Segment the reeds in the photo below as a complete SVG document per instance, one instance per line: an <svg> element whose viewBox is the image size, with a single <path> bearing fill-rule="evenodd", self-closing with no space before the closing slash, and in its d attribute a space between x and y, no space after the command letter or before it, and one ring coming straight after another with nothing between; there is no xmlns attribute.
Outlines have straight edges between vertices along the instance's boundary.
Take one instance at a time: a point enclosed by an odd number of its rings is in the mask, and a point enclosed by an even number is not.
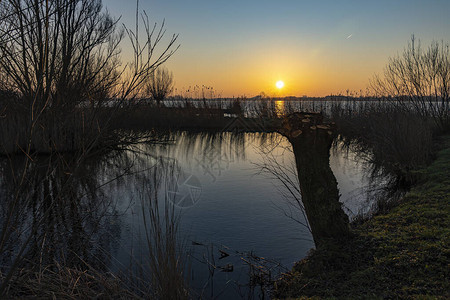
<svg viewBox="0 0 450 300"><path fill-rule="evenodd" d="M46 266L45 269L36 271L23 268L18 270L6 288L6 296L9 298L18 298L23 299L27 298L40 299L136 299L140 299L141 297L126 287L121 279L110 273L102 273L86 266L83 268L69 268L56 262L55 264Z"/></svg>
<svg viewBox="0 0 450 300"><path fill-rule="evenodd" d="M344 107L342 103L335 103L332 109L331 117L336 122L340 136L340 140L361 154L365 154L378 169L382 169L395 177L397 187L407 187L418 179L415 170L429 162L433 155L432 140L436 130L432 120L423 118L413 111L396 110L396 107L385 101L374 101L368 104Z"/></svg>
<svg viewBox="0 0 450 300"><path fill-rule="evenodd" d="M178 233L180 217L176 211L174 203L170 201L170 196L166 193L162 195L158 192L162 184L167 190L167 185L177 185L177 166L172 163L167 164L162 162L156 166L155 174L160 174L154 178L153 187L143 183L144 194L141 194L141 205L146 247L146 251L142 261L138 268L141 274L148 274L149 278L150 294L155 299L188 299L190 294L189 288L185 274L187 270L186 260L187 260L186 250L180 242L179 231Z"/></svg>
<svg viewBox="0 0 450 300"><path fill-rule="evenodd" d="M135 174L145 182L154 182L151 186L143 185L149 188L142 191L141 200L142 214L144 221L146 247L143 260L131 266L123 272L111 273L109 268L111 263L113 246L116 238L110 224L120 221L114 213L114 200L103 194L101 187L105 184L98 181L105 164L114 164L122 174L116 174L116 169L112 170L112 180L119 179L124 174L134 173L134 159L127 159L128 154L121 153L116 161L109 156L105 160L97 158L88 164L77 165L76 155L70 155L76 159L48 156L34 159L28 166L24 176L25 185L17 185L17 171L24 167L23 158L3 160L2 168L4 172L0 187L5 194L4 202L0 207L0 218L2 222L0 229L0 257L2 264L0 271L0 293L2 297L15 298L25 298L29 297L73 299L86 298L128 298L177 299L189 297L189 290L184 277L185 257L178 241L178 217L169 202L156 196L159 185L166 180L162 177L174 167L166 164L150 167L146 173Z"/></svg>

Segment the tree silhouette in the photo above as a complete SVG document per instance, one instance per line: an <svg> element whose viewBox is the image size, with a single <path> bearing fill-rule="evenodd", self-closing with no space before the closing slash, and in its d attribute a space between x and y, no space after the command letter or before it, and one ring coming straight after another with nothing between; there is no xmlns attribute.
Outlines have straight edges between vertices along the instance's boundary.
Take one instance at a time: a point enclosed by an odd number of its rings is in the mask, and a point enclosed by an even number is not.
<svg viewBox="0 0 450 300"><path fill-rule="evenodd" d="M370 84L377 95L393 101L399 109L412 111L425 118L431 117L440 129L445 130L450 124L450 51L449 44L434 42L425 50L421 47L420 41L417 42L413 34L410 42L401 55L391 58L385 68L383 76L376 75Z"/></svg>
<svg viewBox="0 0 450 300"><path fill-rule="evenodd" d="M138 8L135 30L117 28L118 20L113 18L103 7L101 0L6 0L1 2L0 25L0 89L15 93L17 97L5 97L2 102L14 102L6 113L7 117L0 134L0 140L14 141L4 147L3 152L23 151L27 153L33 148L41 152L75 150L81 149L85 152L99 144L100 139L104 137L115 109L127 100L132 100L139 95L148 77L178 49L175 44L178 36L172 35L164 47L165 23L151 25L146 14L142 15L144 34L139 30ZM130 63L122 64L119 45L125 36L129 37L133 50L133 58ZM15 127L15 136L11 136L10 131L6 127ZM105 114L99 108L109 107L109 112ZM11 113L12 109L17 112L17 116Z"/></svg>
<svg viewBox="0 0 450 300"><path fill-rule="evenodd" d="M147 87L147 92L153 99L157 101L158 107L161 101L165 99L173 90L173 74L163 67L158 67L150 76L149 81Z"/></svg>

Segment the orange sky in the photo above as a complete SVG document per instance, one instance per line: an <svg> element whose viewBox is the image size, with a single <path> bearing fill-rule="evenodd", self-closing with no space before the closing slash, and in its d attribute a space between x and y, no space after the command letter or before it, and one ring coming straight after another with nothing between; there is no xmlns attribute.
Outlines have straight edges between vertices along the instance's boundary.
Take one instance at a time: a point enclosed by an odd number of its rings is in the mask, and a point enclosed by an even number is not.
<svg viewBox="0 0 450 300"><path fill-rule="evenodd" d="M304 95L313 96L323 96L331 94L345 93L347 89L355 91L363 90L367 87L369 78L376 72L380 72L388 58L381 55L370 58L370 53L356 55L343 49L334 49L338 52L334 55L320 56L324 53L331 51L327 46L319 46L308 49L272 47L253 46L249 44L246 48L244 44L239 50L226 54L213 53L208 56L198 56L194 53L187 53L180 49L180 55L176 55L167 63L167 67L173 70L177 88L182 90L199 83L209 86L213 86L217 93L227 97L232 96L244 96L251 97L263 92L270 96L300 96ZM276 88L275 83L281 79L285 84L284 88L280 90Z"/></svg>
<svg viewBox="0 0 450 300"><path fill-rule="evenodd" d="M160 22L165 19L168 37L174 33L179 34L180 50L165 64L173 73L178 93L196 85L213 87L217 95L222 97L255 96L263 92L270 96L323 96L367 89L370 78L376 73L381 73L389 58L401 52L413 33L426 46L433 40L450 42L450 17L450 0L381 0L375 1L329 0L317 1L285 0L280 1L256 0L241 1L173 0L161 1L139 0L140 9L147 12L152 22ZM135 1L104 0L104 4L113 16L122 16L121 22L134 28ZM277 91L274 84L281 79L286 83L282 91ZM122 46L125 56L129 49L126 43Z"/></svg>

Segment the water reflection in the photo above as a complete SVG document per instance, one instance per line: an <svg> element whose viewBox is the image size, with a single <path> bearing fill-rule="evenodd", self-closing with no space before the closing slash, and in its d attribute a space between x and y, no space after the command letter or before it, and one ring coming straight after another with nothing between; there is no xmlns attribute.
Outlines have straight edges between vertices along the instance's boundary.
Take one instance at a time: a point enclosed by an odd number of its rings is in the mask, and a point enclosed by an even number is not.
<svg viewBox="0 0 450 300"><path fill-rule="evenodd" d="M1 249L2 271L5 272L18 257L21 251L25 260L16 261L22 265L34 268L47 268L59 263L71 268L89 265L100 271L107 271L115 247L114 243L120 235L120 223L119 214L114 203L98 189L99 183L97 175L105 165L105 160L95 160L75 169L69 168L71 157L41 157L29 162L25 173L20 172L25 166L23 157L14 157L2 160L2 172L1 185L2 195L1 212L2 232Z"/></svg>
<svg viewBox="0 0 450 300"><path fill-rule="evenodd" d="M316 193L319 187L329 183L327 194L337 195L336 180L330 168L328 143L318 147L308 141L301 142L289 141L278 134L197 133L178 132L168 134L167 142L159 144L142 143L125 151L107 153L75 166L72 156L39 158L29 163L23 185L19 188L24 158L2 159L0 186L3 200L0 204L1 221L3 225L0 252L2 273L6 273L25 244L23 265L38 267L34 258L38 257L40 266L63 262L66 266L83 269L88 265L100 271L120 273L131 269L141 275L126 282L139 290L151 289L161 295L163 289L176 290L174 286L164 287L164 280L156 281L151 273L166 271L160 278L172 278L175 286L182 287L177 295L184 295L185 288L180 279L180 273L187 279L197 294L207 297L220 294L225 298L262 294L251 290L270 274L257 272L265 261L269 267L271 276L303 257L313 245L311 231L287 218L280 210L288 212L291 208L280 191L284 185L274 177L258 174L258 166L273 158L268 153L283 159L277 163L283 171L293 167L289 177L293 184L300 182L302 196L304 200ZM316 207L305 206L315 242L329 234L325 227L333 227L335 222L321 222L327 198ZM191 262L190 266L181 264L174 268L174 263L187 255ZM297 221L308 223L300 211L294 211ZM341 211L329 209L326 214L342 217ZM252 281L249 281L249 272L253 272ZM342 170L337 178L345 177ZM222 256L225 251L229 256L218 259Z"/></svg>
<svg viewBox="0 0 450 300"><path fill-rule="evenodd" d="M330 150L333 138L327 131L317 129L309 131L303 128L302 133L296 137L291 135L289 139L292 145L296 163L302 201L309 222L316 246L319 247L324 243L330 240L338 241L344 239L349 236L349 220L347 215L343 212L337 181L330 167ZM307 120L313 120L312 117Z"/></svg>
<svg viewBox="0 0 450 300"><path fill-rule="evenodd" d="M285 101L281 100L276 100L275 103L276 112L278 117L282 117L286 112L285 103Z"/></svg>

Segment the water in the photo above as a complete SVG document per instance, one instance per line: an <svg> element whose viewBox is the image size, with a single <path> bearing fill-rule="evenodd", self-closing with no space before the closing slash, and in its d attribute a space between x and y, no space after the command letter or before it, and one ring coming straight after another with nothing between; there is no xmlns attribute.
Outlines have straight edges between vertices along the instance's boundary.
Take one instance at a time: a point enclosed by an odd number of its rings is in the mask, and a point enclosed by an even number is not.
<svg viewBox="0 0 450 300"><path fill-rule="evenodd" d="M262 170L264 166L276 162L285 170L293 185L297 182L295 171L295 158L286 139L277 134L261 134L251 133L235 136L229 133L212 135L180 133L174 137L174 144L142 147L143 154L136 154L135 160L147 162L139 165L141 170L160 164L162 168L176 168L175 176L159 175L169 180L164 187L160 186L157 194L162 198L168 198L178 205L176 212L180 217L180 233L192 256L193 264L190 276L192 286L208 295L222 293L224 298L239 296L236 291L236 286L246 284L248 269L248 265L240 259L252 253L256 256L276 261L280 264L275 271L290 269L296 261L304 257L309 250L315 246L304 216L293 203L293 199L287 197L284 185L273 173ZM369 178L364 172L365 166L354 153L336 150L331 153L330 164L337 178L343 204L345 209L350 216L354 216L370 207L363 189L369 185ZM122 219L125 228L128 228L128 237L144 231L139 202L136 198L136 192L142 191L141 181L131 179L131 181L118 186L114 193L121 195L132 205L127 208ZM122 237L121 242L122 246L115 255L119 261L124 261L132 252L139 257L139 240L131 242ZM214 255L214 267L218 267L213 275L209 274L208 264L213 260ZM229 264L233 264L233 272L222 272L220 268ZM219 249L229 253L230 257L219 260L221 254Z"/></svg>
<svg viewBox="0 0 450 300"><path fill-rule="evenodd" d="M275 112L279 116L299 111L310 112L321 112L325 115L331 115L333 107L337 106L341 109L346 109L355 113L363 111L367 109L375 107L383 103L387 104L390 102L369 98L362 98L362 99L347 97L335 97L338 99L332 100L326 98L308 99L295 98L290 100L280 99L232 99L228 98L218 99L201 99L179 100L164 100L163 105L170 107L184 107L187 103L192 106L197 108L208 107L227 109L238 103L243 110L245 117L254 117L267 110ZM151 99L148 103L152 103Z"/></svg>
<svg viewBox="0 0 450 300"><path fill-rule="evenodd" d="M72 251L100 270L119 272L129 269L132 265L145 266L148 248L146 235L149 207L158 199L156 207L163 211L164 203L175 204L174 216L179 222L177 251L186 259L186 276L195 294L205 298L214 297L225 299L261 295L261 290L249 274L255 275L255 266L260 266L273 279L278 273L290 269L295 262L303 258L314 245L307 221L296 200L301 198L296 175L295 158L289 142L278 134L247 133L238 135L230 133L215 134L182 132L172 134L169 144L141 144L127 151L93 159L74 175L75 179L68 188L63 185L70 175L54 170L43 180L43 174L49 174L45 163L35 167L34 180L28 184L34 191L28 191L27 198L32 204L24 207L20 227L24 236L39 215L52 220L52 225L40 224L38 232L46 234L47 245L38 244L29 246L31 252L47 247L50 242L53 250L45 252L50 256L70 258ZM370 184L366 163L354 153L337 149L331 151L330 165L337 180L344 209L351 218L371 207L365 191ZM55 203L58 187L75 205L62 204L48 212L45 207ZM9 164L5 162L2 182L3 194L7 195L12 176L7 171ZM15 252L13 244L21 239L20 234L11 240L11 253ZM2 223L6 217L6 207L2 206ZM3 267L9 263L3 254ZM282 170L282 176L275 170Z"/></svg>

